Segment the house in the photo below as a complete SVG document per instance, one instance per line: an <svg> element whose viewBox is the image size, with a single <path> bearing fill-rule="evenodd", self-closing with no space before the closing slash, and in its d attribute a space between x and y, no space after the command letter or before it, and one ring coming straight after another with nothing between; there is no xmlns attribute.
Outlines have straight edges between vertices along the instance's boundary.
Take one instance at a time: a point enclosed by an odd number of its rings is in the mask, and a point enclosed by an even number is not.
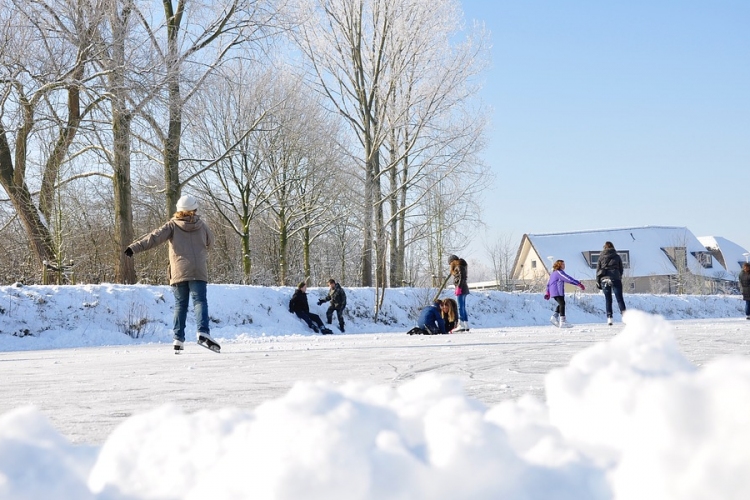
<svg viewBox="0 0 750 500"><path fill-rule="evenodd" d="M737 277L744 263L750 261L750 254L747 250L733 242L721 237L715 236L703 236L697 238L712 254L714 258L719 261L732 276Z"/></svg>
<svg viewBox="0 0 750 500"><path fill-rule="evenodd" d="M541 234L524 234L514 264L512 277L517 289L542 290L548 279L552 265L558 259L564 260L568 274L584 282L588 289L596 292L595 283L596 269L599 256L606 241L612 242L622 259L624 266L623 284L625 292L638 293L717 293L731 288L734 279L714 252L708 249L686 227L656 226L637 227Z"/></svg>

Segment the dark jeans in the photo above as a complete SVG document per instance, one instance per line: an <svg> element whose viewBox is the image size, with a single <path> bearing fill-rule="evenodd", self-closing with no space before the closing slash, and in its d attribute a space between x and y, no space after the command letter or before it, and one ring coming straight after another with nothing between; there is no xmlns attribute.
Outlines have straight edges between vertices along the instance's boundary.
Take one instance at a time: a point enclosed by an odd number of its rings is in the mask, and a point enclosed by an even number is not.
<svg viewBox="0 0 750 500"><path fill-rule="evenodd" d="M173 338L184 342L185 338L185 326L188 309L189 298L192 298L196 324L198 332L210 334L208 310L206 289L208 284L204 281L191 280L172 285L173 292L175 298L173 332Z"/></svg>
<svg viewBox="0 0 750 500"><path fill-rule="evenodd" d="M315 331L321 330L324 328L324 324L322 320L319 315L312 313L308 313L302 311L294 313L307 324L309 328Z"/></svg>
<svg viewBox="0 0 750 500"><path fill-rule="evenodd" d="M328 324L331 324L333 319L333 312L336 311L338 320L339 326L342 330L344 327L343 308L336 308L332 305L327 309L326 316Z"/></svg>
<svg viewBox="0 0 750 500"><path fill-rule="evenodd" d="M621 315L626 309L623 297L622 280L612 280L602 279L602 291L604 292L606 313L608 318L612 317L613 313L613 307L612 294L613 290Z"/></svg>
<svg viewBox="0 0 750 500"><path fill-rule="evenodd" d="M745 302L745 312L746 316L750 316L750 300L746 301Z"/></svg>
<svg viewBox="0 0 750 500"><path fill-rule="evenodd" d="M433 325L420 325L420 328L425 331L425 334L434 335L440 334L442 333L437 326Z"/></svg>
<svg viewBox="0 0 750 500"><path fill-rule="evenodd" d="M557 297L553 297L557 303L558 304L555 310L560 316L564 317L565 315L565 300L564 296L555 296Z"/></svg>

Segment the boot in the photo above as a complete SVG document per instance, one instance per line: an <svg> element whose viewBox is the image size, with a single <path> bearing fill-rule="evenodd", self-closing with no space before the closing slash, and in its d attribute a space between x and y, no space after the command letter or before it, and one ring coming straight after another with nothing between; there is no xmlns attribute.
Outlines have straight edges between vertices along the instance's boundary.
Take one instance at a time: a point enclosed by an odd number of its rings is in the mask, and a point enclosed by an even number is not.
<svg viewBox="0 0 750 500"><path fill-rule="evenodd" d="M558 326L559 328L559 313L555 312L550 318L550 322L555 326Z"/></svg>
<svg viewBox="0 0 750 500"><path fill-rule="evenodd" d="M570 328L572 325L568 323L567 322L565 317L564 316L560 316L559 327L562 328Z"/></svg>
<svg viewBox="0 0 750 500"><path fill-rule="evenodd" d="M612 326L613 325L613 321L612 317L608 317L607 320L607 322L608 326Z"/></svg>
<svg viewBox="0 0 750 500"><path fill-rule="evenodd" d="M468 323L467 321L461 322L463 321L458 320L456 326L452 331L453 333L457 333L464 332L468 331Z"/></svg>

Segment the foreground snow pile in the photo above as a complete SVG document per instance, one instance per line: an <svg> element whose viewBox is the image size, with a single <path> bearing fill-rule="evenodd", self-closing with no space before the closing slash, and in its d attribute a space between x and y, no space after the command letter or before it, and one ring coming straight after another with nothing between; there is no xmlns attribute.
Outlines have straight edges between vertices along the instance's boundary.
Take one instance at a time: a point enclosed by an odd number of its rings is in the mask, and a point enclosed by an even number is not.
<svg viewBox="0 0 750 500"><path fill-rule="evenodd" d="M235 499L255 498L292 499L602 499L745 499L750 486L750 360L725 358L696 369L678 352L667 321L634 310L627 313L625 330L608 342L598 344L576 355L567 367L549 372L546 381L547 405L530 397L488 408L466 397L456 380L429 375L394 388L350 382L341 386L301 381L282 398L266 402L254 410L228 409L185 414L171 404L127 419L99 449L71 446L33 408L22 408L0 416L0 498L29 499Z"/></svg>

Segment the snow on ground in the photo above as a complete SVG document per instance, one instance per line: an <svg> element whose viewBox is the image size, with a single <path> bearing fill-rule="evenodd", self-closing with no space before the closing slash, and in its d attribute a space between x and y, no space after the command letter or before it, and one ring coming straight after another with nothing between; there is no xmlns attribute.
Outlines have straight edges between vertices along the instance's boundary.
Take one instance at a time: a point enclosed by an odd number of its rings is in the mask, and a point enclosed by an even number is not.
<svg viewBox="0 0 750 500"><path fill-rule="evenodd" d="M180 357L170 352L172 295L168 287L102 285L67 287L0 287L0 376L5 388L0 404L0 499L228 499L239 498L308 499L499 499L745 499L750 484L746 469L750 457L750 321L745 321L739 297L625 296L630 309L622 322L608 328L603 322L602 295L580 294L568 297L571 329L559 330L548 324L551 307L539 294L474 293L468 298L472 333L437 336L405 336L431 290L387 290L382 323L372 323L372 289L348 289L347 333L324 337L313 334L285 308L293 289L209 285L212 334L224 344L218 356L192 343ZM325 313L313 304L326 290L313 288L308 294L314 312Z"/></svg>

